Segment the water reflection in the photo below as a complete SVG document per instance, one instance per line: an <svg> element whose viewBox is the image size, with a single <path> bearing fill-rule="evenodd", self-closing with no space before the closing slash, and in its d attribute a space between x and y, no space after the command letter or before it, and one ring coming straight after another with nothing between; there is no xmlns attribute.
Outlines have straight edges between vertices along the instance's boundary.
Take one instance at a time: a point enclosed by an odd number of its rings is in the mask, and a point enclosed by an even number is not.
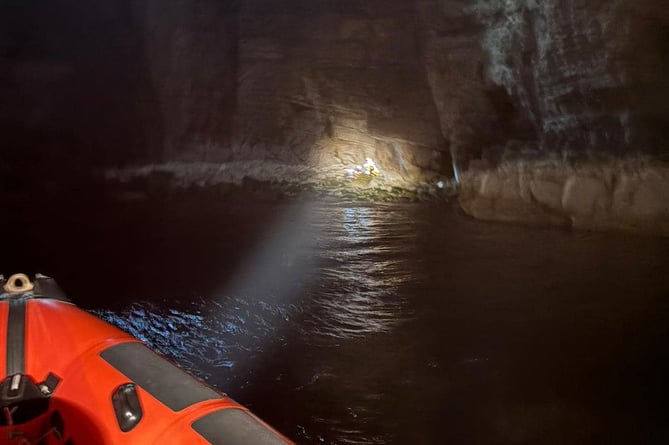
<svg viewBox="0 0 669 445"><path fill-rule="evenodd" d="M398 209L379 207L350 206L340 208L335 212L323 208L319 230L329 241L320 252L316 252L322 259L321 263L327 265L319 269L319 286L312 296L308 313L304 326L305 333L311 341L320 341L319 336L345 339L365 336L391 331L412 315L406 308L407 302L405 295L398 290L415 278L406 261L414 246L412 232L399 230L397 225L406 224L406 215L401 215L399 224L393 220L398 217ZM393 235L390 243L388 235Z"/></svg>
<svg viewBox="0 0 669 445"><path fill-rule="evenodd" d="M199 299L184 304L178 310L173 302L137 302L120 311L101 309L92 312L145 342L153 349L173 359L205 380L210 380L222 390L229 391L231 382L245 382L248 377L237 378L239 374L247 373L254 364L274 343L283 341L283 332L290 319L290 314L295 311L295 307L269 304L265 301L231 296L223 301Z"/></svg>

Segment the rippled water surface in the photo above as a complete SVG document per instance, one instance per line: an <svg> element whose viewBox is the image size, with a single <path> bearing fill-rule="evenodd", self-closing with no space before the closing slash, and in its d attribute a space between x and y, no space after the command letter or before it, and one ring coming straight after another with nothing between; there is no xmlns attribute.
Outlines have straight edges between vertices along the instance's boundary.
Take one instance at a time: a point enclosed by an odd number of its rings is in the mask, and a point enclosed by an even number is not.
<svg viewBox="0 0 669 445"><path fill-rule="evenodd" d="M55 276L76 302L135 335L255 411L262 418L301 444L577 443L669 443L667 412L669 363L669 240L656 238L568 232L481 223L461 216L448 206L416 204L361 204L314 199L279 201L253 195L233 199L193 194L157 199L127 196L122 200L66 200L35 205L18 203L4 223L8 236L0 263L4 271L40 271Z"/></svg>

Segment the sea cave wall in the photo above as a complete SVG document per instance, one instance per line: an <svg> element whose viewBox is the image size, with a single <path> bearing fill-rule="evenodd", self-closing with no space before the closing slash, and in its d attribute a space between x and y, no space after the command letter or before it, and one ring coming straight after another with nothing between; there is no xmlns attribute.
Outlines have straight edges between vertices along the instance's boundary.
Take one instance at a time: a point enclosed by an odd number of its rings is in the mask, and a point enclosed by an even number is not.
<svg viewBox="0 0 669 445"><path fill-rule="evenodd" d="M166 166L197 176L200 166L237 175L298 181L314 176L342 178L345 170L373 158L385 182L410 187L462 176L462 181L480 181L483 176L506 166L548 161L568 169L587 162L621 166L620 159L644 159L659 164L667 160L666 136L669 132L669 10L662 1L494 0L286 0L102 0L95 3L54 0L50 2L4 2L0 7L0 90L3 98L0 121L7 148L0 156L4 187L17 187L17 166L42 174L73 177L93 171L146 172L148 166Z"/></svg>

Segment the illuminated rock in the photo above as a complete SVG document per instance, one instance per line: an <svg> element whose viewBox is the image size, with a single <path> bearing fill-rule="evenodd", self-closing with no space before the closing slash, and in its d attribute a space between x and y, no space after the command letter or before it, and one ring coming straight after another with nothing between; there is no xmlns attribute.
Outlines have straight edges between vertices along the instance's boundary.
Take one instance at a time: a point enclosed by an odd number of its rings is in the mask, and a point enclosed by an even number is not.
<svg viewBox="0 0 669 445"><path fill-rule="evenodd" d="M237 128L237 141L247 147L262 144L270 147L266 156L309 165L326 172L341 172L352 165L363 164L367 157L374 159L386 178L393 182L417 182L440 173L450 164L420 54L417 23L406 18L413 16L413 3L401 1L354 1L309 3L262 1L241 1L240 16L240 53Z"/></svg>
<svg viewBox="0 0 669 445"><path fill-rule="evenodd" d="M508 165L490 172L470 172L464 175L462 180L459 201L465 212L474 217L489 220L524 222L565 226L589 230L613 230L636 231L669 235L669 167L658 165L653 166L618 163L604 168L600 165L587 164L575 167L570 167L538 162ZM532 195L528 201L522 184L528 183Z"/></svg>

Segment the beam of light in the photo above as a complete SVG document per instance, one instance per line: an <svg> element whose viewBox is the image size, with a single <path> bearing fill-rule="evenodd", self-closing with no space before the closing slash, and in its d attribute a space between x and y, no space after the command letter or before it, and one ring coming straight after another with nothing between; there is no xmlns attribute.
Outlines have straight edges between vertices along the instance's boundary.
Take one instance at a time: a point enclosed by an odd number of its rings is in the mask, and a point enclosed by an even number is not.
<svg viewBox="0 0 669 445"><path fill-rule="evenodd" d="M284 298L293 298L308 284L309 254L316 242L316 235L313 230L314 212L314 203L306 200L302 200L289 206L277 219L276 223L258 240L256 250L244 262L231 281L223 286L218 295L228 295L242 293L249 293L253 295L269 295Z"/></svg>
<svg viewBox="0 0 669 445"><path fill-rule="evenodd" d="M221 284L220 289L211 292L215 313L208 315L220 329L224 326L215 320L235 318L231 322L243 331L232 336L222 332L211 332L214 337L227 337L246 349L235 353L233 361L238 375L250 375L266 367L265 362L271 354L265 354L274 349L281 348L285 341L285 334L291 324L292 317L301 314L301 304L315 277L314 254L320 236L314 229L315 203L308 199L301 199L285 207L270 227L256 242L256 247L241 264L229 282Z"/></svg>
<svg viewBox="0 0 669 445"><path fill-rule="evenodd" d="M275 223L259 238L255 249L240 266L229 282L220 284L220 288L209 292L203 298L190 301L189 307L176 309L169 300L159 304L144 302L134 303L120 313L110 310L98 310L94 313L145 342L152 348L172 358L207 381L214 377L217 368L243 368L258 367L257 358L277 342L281 341L281 333L295 312L294 305L302 298L315 274L308 273L313 270L311 253L318 241L317 233L313 232L314 202L304 199L287 206L278 216ZM240 369L235 374L245 374Z"/></svg>
<svg viewBox="0 0 669 445"><path fill-rule="evenodd" d="M452 167L456 184L460 184L460 176L458 167L454 156L452 158Z"/></svg>

